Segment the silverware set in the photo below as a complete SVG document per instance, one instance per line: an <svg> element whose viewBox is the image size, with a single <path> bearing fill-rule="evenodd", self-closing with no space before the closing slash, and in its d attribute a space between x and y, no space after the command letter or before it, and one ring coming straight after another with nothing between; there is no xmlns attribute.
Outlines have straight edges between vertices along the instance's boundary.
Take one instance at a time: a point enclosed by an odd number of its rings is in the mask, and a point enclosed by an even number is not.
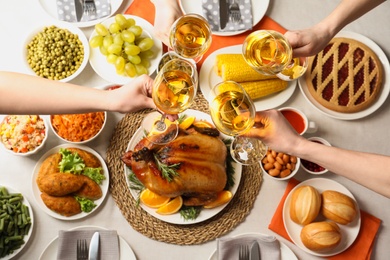
<svg viewBox="0 0 390 260"><path fill-rule="evenodd" d="M85 12L89 15L96 14L96 8L95 1L93 0L84 0L84 12Z"/></svg>
<svg viewBox="0 0 390 260"><path fill-rule="evenodd" d="M77 260L84 260L88 259L88 248L86 239L80 239L82 240L77 240Z"/></svg>
<svg viewBox="0 0 390 260"><path fill-rule="evenodd" d="M239 0L233 0L232 4L229 7L229 12L231 20L235 23L239 23L241 20L241 14L239 6Z"/></svg>
<svg viewBox="0 0 390 260"><path fill-rule="evenodd" d="M244 244L240 245L239 250L239 260L261 260L260 249L260 247L257 241L253 241L250 246L248 244Z"/></svg>
<svg viewBox="0 0 390 260"><path fill-rule="evenodd" d="M239 252L239 260L249 260L249 246L245 244L244 245L240 245Z"/></svg>

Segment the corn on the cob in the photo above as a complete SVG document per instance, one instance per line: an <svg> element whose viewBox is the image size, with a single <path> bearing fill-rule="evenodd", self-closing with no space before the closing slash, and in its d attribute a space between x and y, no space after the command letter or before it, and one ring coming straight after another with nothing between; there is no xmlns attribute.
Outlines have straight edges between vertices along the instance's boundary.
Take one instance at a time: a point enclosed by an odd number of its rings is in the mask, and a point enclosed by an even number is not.
<svg viewBox="0 0 390 260"><path fill-rule="evenodd" d="M258 81L248 82L241 82L239 83L245 90L251 98L253 100L270 95L271 94L279 92L287 88L288 82L277 78L277 79L262 80Z"/></svg>
<svg viewBox="0 0 390 260"><path fill-rule="evenodd" d="M278 77L274 76L267 76L257 72L248 65L241 54L220 54L216 55L215 70L218 76L221 76L223 81L229 80L237 82L255 81L269 79L273 79Z"/></svg>

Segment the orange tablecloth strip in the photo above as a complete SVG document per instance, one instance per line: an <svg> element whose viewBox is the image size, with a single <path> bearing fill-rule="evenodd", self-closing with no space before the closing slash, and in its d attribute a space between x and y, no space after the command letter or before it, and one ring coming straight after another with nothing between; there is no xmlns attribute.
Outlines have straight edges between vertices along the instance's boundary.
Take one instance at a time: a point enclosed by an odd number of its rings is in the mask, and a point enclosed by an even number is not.
<svg viewBox="0 0 390 260"><path fill-rule="evenodd" d="M361 224L360 231L358 236L352 245L345 251L337 255L327 258L333 260L358 260L360 259L365 260L369 260L371 255L372 249L375 241L376 235L381 223L381 220L377 218L362 210L361 211ZM288 182L284 195L281 200L269 225L269 229L289 240L292 241L288 235L283 222L283 206L286 198L290 191L300 182L293 178Z"/></svg>
<svg viewBox="0 0 390 260"><path fill-rule="evenodd" d="M286 32L286 30L276 22L267 16L264 16L263 19L250 30L238 35L230 36L222 36L212 35L212 43L207 53L203 56L202 60L198 62L198 67L199 69L206 57L216 50L225 47L235 45L242 44L247 35L254 31L262 29L268 29L278 31L282 33ZM154 24L155 9L153 4L149 1L141 0L134 0L125 13L138 16L148 21L152 24ZM166 48L163 49L166 50Z"/></svg>

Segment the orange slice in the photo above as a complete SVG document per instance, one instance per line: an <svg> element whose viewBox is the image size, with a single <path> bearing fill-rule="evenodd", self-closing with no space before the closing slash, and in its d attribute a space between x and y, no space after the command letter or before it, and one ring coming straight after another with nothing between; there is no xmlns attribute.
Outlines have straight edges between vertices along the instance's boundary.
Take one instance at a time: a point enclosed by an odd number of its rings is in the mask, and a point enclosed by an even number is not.
<svg viewBox="0 0 390 260"><path fill-rule="evenodd" d="M214 128L214 126L210 123L206 121L202 120L198 121L197 121L192 124L195 126L201 128Z"/></svg>
<svg viewBox="0 0 390 260"><path fill-rule="evenodd" d="M153 208L158 208L168 203L170 199L169 197L161 196L155 193L148 189L145 189L141 192L140 197L140 201L147 206Z"/></svg>
<svg viewBox="0 0 390 260"><path fill-rule="evenodd" d="M179 196L170 201L166 204L162 206L157 209L156 213L163 215L168 215L176 213L179 211L183 204L183 200L181 196Z"/></svg>
<svg viewBox="0 0 390 260"><path fill-rule="evenodd" d="M180 128L184 129L184 130L189 128L194 122L196 117L194 116L189 116L191 117L186 117L179 125Z"/></svg>
<svg viewBox="0 0 390 260"><path fill-rule="evenodd" d="M216 200L209 203L205 205L204 204L204 208L209 209L214 208L227 203L231 200L233 196L231 192L227 190L222 190L218 195Z"/></svg>

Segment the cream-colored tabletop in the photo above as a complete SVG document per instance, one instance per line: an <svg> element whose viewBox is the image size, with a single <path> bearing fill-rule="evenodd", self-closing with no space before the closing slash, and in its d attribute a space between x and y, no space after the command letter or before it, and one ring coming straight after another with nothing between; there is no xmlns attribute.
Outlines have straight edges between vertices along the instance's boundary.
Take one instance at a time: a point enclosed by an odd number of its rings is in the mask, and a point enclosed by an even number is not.
<svg viewBox="0 0 390 260"><path fill-rule="evenodd" d="M47 150L63 143L49 131L49 139L44 149L34 156L28 157L18 157L0 150L0 185L10 186L22 192L30 202L34 213L34 229L30 241L16 259L37 259L49 244L58 234L58 230L66 230L85 225L92 225L117 230L119 234L130 246L138 259L209 259L217 245L215 240L197 245L182 246L156 241L136 232L122 215L112 196L108 195L103 205L94 214L80 220L70 221L58 220L48 215L40 209L33 197L31 176L36 163ZM328 140L332 145L349 149L385 154L390 156L389 130L390 126L390 104L387 99L381 107L368 116L354 120L342 120L333 118L322 113L311 105L305 98L297 86L291 98L281 105L299 108L312 120L316 122L319 128L316 133L307 136L319 136ZM27 0L7 1L3 0L0 9L0 70L27 72L23 64L22 50L25 37L34 29L37 24L54 22L55 18L49 15L42 6L45 0ZM305 252L267 228L286 187L286 182L279 182L264 178L253 208L245 220L224 236L232 236L250 232L257 232L275 236L287 245L299 259L320 259ZM338 4L338 0L271 0L266 14L287 29L303 29L321 20ZM321 177L334 180L345 186L355 197L361 208L382 220L373 249L372 259L388 259L390 252L390 200L342 177L329 173ZM363 17L349 25L345 29L365 36L373 40L390 58L390 3L387 2ZM87 144L105 158L111 135L123 114L109 113L110 120L106 126L102 135L97 140ZM101 86L109 83L98 76L88 63L86 69L71 82L92 87ZM301 169L295 177L302 181L313 177ZM132 2L124 0L118 11L123 13ZM89 38L93 27L80 28Z"/></svg>

